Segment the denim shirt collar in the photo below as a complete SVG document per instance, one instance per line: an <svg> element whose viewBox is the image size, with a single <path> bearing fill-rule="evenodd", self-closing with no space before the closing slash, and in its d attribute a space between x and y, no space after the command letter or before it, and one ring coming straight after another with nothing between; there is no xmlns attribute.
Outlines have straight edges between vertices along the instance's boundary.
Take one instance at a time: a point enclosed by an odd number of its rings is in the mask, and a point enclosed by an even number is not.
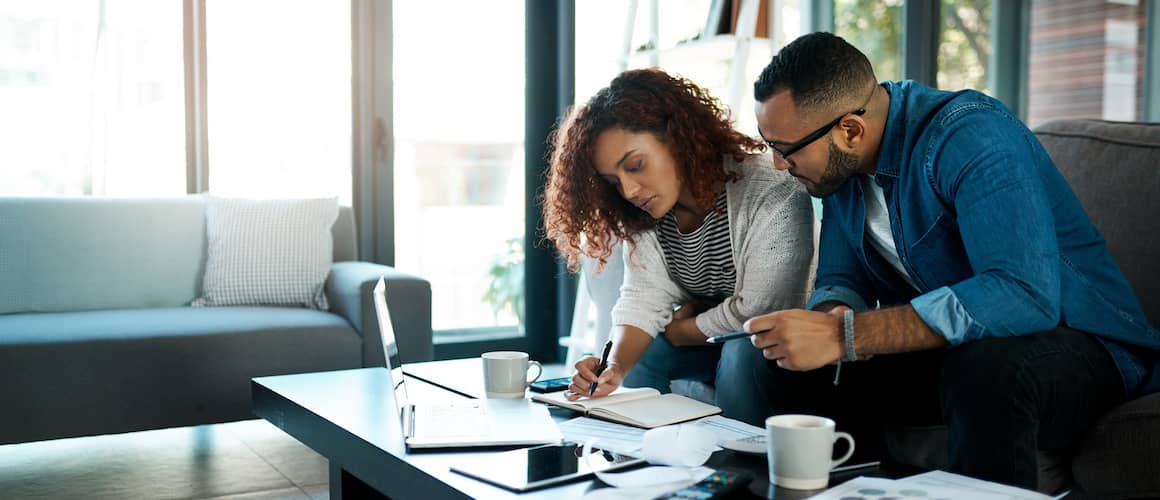
<svg viewBox="0 0 1160 500"><path fill-rule="evenodd" d="M897 178L899 174L899 166L904 163L903 148L906 143L903 105L905 98L906 88L905 82L884 81L880 84L888 94L889 100L888 111L880 146L875 173L893 178Z"/></svg>

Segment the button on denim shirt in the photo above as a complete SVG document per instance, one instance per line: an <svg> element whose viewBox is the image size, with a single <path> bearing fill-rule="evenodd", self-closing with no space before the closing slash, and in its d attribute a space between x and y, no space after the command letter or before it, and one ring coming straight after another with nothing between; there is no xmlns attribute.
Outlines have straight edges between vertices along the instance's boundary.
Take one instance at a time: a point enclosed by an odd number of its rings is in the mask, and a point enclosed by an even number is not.
<svg viewBox="0 0 1160 500"><path fill-rule="evenodd" d="M977 339L1022 335L1065 326L1094 334L1107 347L1121 374L1128 395L1160 391L1160 369L1155 368L1160 331L1148 324L1137 297L1109 254L1102 237L1036 137L998 101L974 91L945 92L907 81L882 83L891 98L874 179L884 191L894 243L903 266L919 290L909 285L864 238L866 222L862 185L855 176L824 200L817 285L806 308L828 301L842 302L859 311L877 305L911 304L923 321L954 346Z"/></svg>

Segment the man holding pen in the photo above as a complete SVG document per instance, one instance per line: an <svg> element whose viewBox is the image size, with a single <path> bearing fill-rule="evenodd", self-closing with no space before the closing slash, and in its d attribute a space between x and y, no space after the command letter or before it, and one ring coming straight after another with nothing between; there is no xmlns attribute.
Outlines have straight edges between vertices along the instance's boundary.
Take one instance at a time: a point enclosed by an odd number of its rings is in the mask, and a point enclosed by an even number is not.
<svg viewBox="0 0 1160 500"><path fill-rule="evenodd" d="M768 373L776 413L805 412L828 415L857 436L859 450L881 444L883 428L904 423L946 423L950 471L1027 488L1037 488L1037 451L1067 451L1099 416L1132 396L1160 390L1160 369L1156 368L1160 331L1148 324L1140 304L1084 210L1034 135L999 102L974 91L943 92L910 81L878 83L867 57L843 40L829 33L812 33L790 43L775 56L754 85L759 133L774 151L773 168L791 173L824 205L816 288L805 309L784 310L751 318L744 328L771 363ZM830 382L841 369L839 385Z"/></svg>

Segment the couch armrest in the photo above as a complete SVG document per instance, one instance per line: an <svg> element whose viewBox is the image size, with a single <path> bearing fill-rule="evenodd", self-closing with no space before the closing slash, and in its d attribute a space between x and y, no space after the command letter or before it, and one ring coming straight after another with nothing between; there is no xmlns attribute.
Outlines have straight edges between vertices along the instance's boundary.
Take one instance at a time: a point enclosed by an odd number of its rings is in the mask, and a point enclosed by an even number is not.
<svg viewBox="0 0 1160 500"><path fill-rule="evenodd" d="M333 313L343 316L363 338L363 367L386 366L373 303L373 288L380 277L385 278L387 300L396 336L400 345L400 356L405 363L433 360L433 346L431 322L431 290L429 282L421 278L398 271L392 267L368 262L355 261L335 262L326 283L325 290Z"/></svg>

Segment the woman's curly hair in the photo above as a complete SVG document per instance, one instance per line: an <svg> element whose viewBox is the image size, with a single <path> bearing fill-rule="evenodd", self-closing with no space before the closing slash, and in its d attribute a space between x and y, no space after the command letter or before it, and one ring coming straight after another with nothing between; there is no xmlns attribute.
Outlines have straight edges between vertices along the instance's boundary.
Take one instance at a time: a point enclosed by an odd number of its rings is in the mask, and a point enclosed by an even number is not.
<svg viewBox="0 0 1160 500"><path fill-rule="evenodd" d="M572 109L549 138L551 155L546 187L541 200L546 234L565 258L570 271L577 271L581 253L597 261L597 270L603 269L616 241L631 242L631 236L655 226L656 220L624 199L614 186L598 177L594 160L594 145L601 132L612 129L651 133L668 148L695 200L701 207L712 207L717 195L714 188L718 183L735 179L735 175L725 170L723 161L726 154L739 163L746 154L764 150L764 143L734 130L723 105L704 89L684 78L670 75L657 68L624 71L585 104Z"/></svg>

